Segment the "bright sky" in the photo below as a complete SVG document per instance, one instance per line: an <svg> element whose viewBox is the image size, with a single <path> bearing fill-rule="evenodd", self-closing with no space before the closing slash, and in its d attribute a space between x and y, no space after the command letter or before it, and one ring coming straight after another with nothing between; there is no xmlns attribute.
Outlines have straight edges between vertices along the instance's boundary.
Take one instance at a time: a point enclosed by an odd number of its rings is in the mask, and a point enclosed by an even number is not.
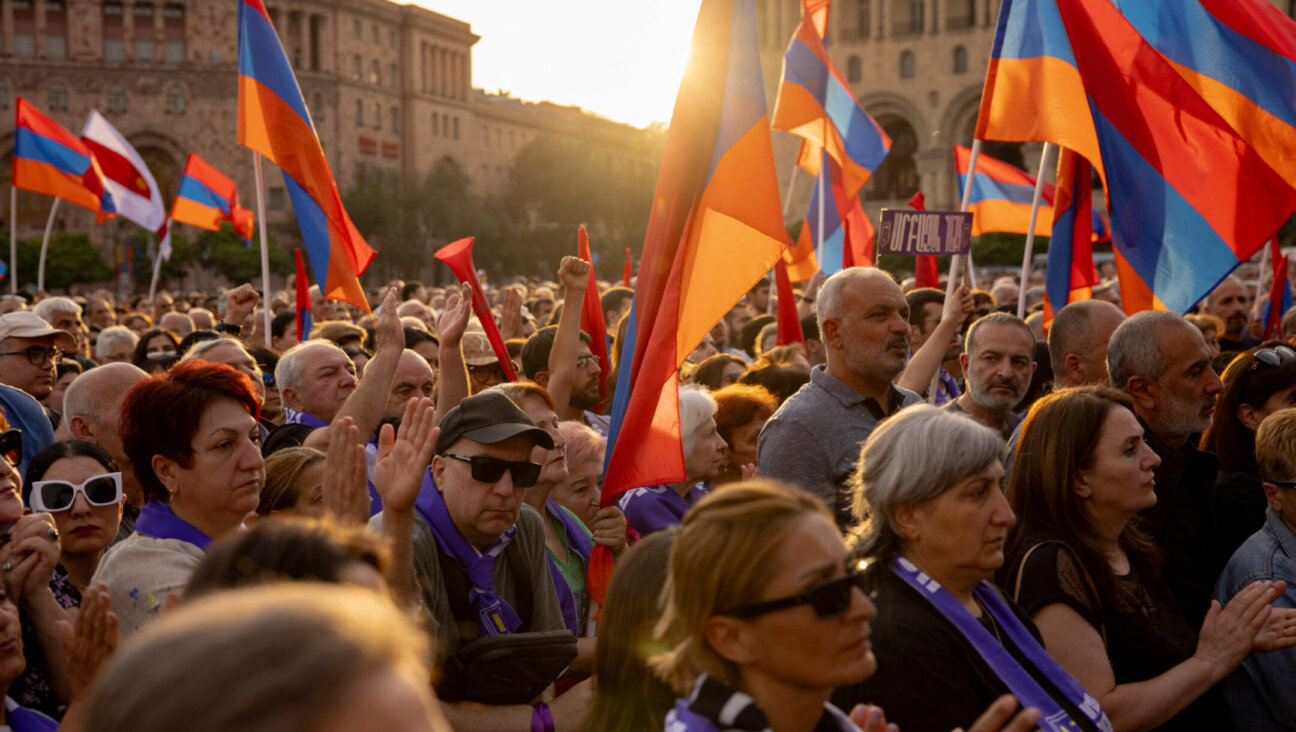
<svg viewBox="0 0 1296 732"><path fill-rule="evenodd" d="M519 99L577 105L606 117L641 127L656 121L669 122L679 82L685 66L693 28L699 5L699 0L660 0L654 3L635 3L624 0L406 0L469 23L481 40L473 48L473 85L488 91L506 90Z"/></svg>

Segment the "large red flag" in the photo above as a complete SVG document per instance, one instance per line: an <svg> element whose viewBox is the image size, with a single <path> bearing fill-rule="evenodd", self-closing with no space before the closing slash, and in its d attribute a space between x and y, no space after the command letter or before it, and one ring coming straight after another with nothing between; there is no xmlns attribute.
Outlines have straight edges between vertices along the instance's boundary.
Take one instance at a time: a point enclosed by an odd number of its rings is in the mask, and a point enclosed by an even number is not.
<svg viewBox="0 0 1296 732"><path fill-rule="evenodd" d="M600 371L599 382L599 390L600 400L606 398L606 384L610 369L606 328L601 301L597 286L592 256L585 226L581 225L578 230L578 256L590 264L589 280L582 304L580 327L591 337L590 350L599 360ZM600 406L594 411L602 411Z"/></svg>
<svg viewBox="0 0 1296 732"><path fill-rule="evenodd" d="M799 342L804 348L805 340L796 306L796 299L792 289L787 267L781 258L775 265L775 274L777 294L777 345L781 346Z"/></svg>
<svg viewBox="0 0 1296 732"><path fill-rule="evenodd" d="M939 276L938 261L937 256L921 255L915 257L915 288L939 288ZM908 205L916 210L925 211L925 196L920 190L909 200Z"/></svg>

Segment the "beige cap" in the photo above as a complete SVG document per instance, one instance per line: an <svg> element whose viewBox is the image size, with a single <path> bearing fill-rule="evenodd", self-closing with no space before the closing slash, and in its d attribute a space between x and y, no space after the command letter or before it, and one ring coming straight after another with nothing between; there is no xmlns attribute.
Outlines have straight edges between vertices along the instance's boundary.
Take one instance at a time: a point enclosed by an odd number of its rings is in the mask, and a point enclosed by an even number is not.
<svg viewBox="0 0 1296 732"><path fill-rule="evenodd" d="M65 349L75 348L76 342L72 334L66 331L52 328L47 322L31 311L16 311L0 316L0 340L13 337L24 338L34 338L54 337L56 344Z"/></svg>
<svg viewBox="0 0 1296 732"><path fill-rule="evenodd" d="M462 335L462 347L465 363L470 366L481 366L496 363L498 359L486 335L482 332L469 330Z"/></svg>

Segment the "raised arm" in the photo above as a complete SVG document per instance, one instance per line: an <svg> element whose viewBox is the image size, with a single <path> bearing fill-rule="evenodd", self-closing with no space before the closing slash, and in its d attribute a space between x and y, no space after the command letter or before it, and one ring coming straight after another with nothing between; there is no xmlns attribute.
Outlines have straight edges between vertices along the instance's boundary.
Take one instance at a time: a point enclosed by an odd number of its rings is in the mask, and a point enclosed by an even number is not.
<svg viewBox="0 0 1296 732"><path fill-rule="evenodd" d="M350 417L359 431L361 439L367 442L380 423L390 393L395 371L404 348L404 332L397 314L397 299L396 288L389 288L375 322L377 352L365 367L364 377L334 418ZM305 446L327 451L329 429L325 427L313 431L304 442Z"/></svg>
<svg viewBox="0 0 1296 732"><path fill-rule="evenodd" d="M472 312L472 287L464 282L458 293L449 293L445 306L437 324L439 339L439 364L435 421L439 425L444 415L469 395L468 375L461 348L461 340Z"/></svg>
<svg viewBox="0 0 1296 732"><path fill-rule="evenodd" d="M435 423L435 410L429 399L412 399L407 402L399 431L394 431L390 424L382 426L373 474L375 488L383 499L381 531L392 553L392 565L388 573L388 581L395 599L403 607L411 597L410 579L413 575L412 540L414 509L434 448L439 431Z"/></svg>
<svg viewBox="0 0 1296 732"><path fill-rule="evenodd" d="M562 314L550 353L548 366L549 376L547 388L555 404L555 413L565 415L569 406L580 341L580 320L584 297L588 284L590 264L577 257L565 256L561 262L558 275L565 289Z"/></svg>
<svg viewBox="0 0 1296 732"><path fill-rule="evenodd" d="M965 287L960 287L954 298L947 298L943 308L941 319L912 358L896 382L897 386L922 394L926 394L941 365L950 340L955 334L969 312L975 309L975 304L969 289Z"/></svg>

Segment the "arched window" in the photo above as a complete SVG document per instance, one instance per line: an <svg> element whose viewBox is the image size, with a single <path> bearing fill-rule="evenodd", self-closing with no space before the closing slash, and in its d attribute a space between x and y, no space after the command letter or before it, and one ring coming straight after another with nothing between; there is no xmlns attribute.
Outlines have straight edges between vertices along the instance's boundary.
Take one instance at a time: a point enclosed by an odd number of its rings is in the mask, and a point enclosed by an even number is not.
<svg viewBox="0 0 1296 732"><path fill-rule="evenodd" d="M900 77L903 79L909 79L914 77L915 73L915 55L910 51L907 50L902 52L900 59Z"/></svg>
<svg viewBox="0 0 1296 732"><path fill-rule="evenodd" d="M123 86L119 84L113 84L108 87L107 94L107 105L109 113L123 113L127 112L127 97L126 92Z"/></svg>
<svg viewBox="0 0 1296 732"><path fill-rule="evenodd" d="M362 100L356 100L356 118L355 122L357 126L364 126L364 104Z"/></svg>
<svg viewBox="0 0 1296 732"><path fill-rule="evenodd" d="M324 122L325 118L325 110L324 101L321 94L317 93L312 95L312 99L310 109L313 123L318 124Z"/></svg>
<svg viewBox="0 0 1296 732"><path fill-rule="evenodd" d="M166 89L166 112L169 114L184 114L186 107L186 97L184 89L178 85L172 85Z"/></svg>
<svg viewBox="0 0 1296 732"><path fill-rule="evenodd" d="M953 54L953 73L958 74L965 74L968 70L968 54L966 48L960 45L955 47Z"/></svg>
<svg viewBox="0 0 1296 732"><path fill-rule="evenodd" d="M877 169L863 190L864 198L868 200L905 200L918 190L920 183L916 162L918 147L917 135L912 126L907 120L896 116L879 116L877 122L892 141L892 148L884 161Z"/></svg>
<svg viewBox="0 0 1296 732"><path fill-rule="evenodd" d="M48 102L47 108L51 111L67 111L68 105L68 94L66 85L60 82L56 82L49 85Z"/></svg>
<svg viewBox="0 0 1296 732"><path fill-rule="evenodd" d="M862 79L862 66L861 61L858 56L853 55L849 57L847 65L847 75L849 83L859 83Z"/></svg>

